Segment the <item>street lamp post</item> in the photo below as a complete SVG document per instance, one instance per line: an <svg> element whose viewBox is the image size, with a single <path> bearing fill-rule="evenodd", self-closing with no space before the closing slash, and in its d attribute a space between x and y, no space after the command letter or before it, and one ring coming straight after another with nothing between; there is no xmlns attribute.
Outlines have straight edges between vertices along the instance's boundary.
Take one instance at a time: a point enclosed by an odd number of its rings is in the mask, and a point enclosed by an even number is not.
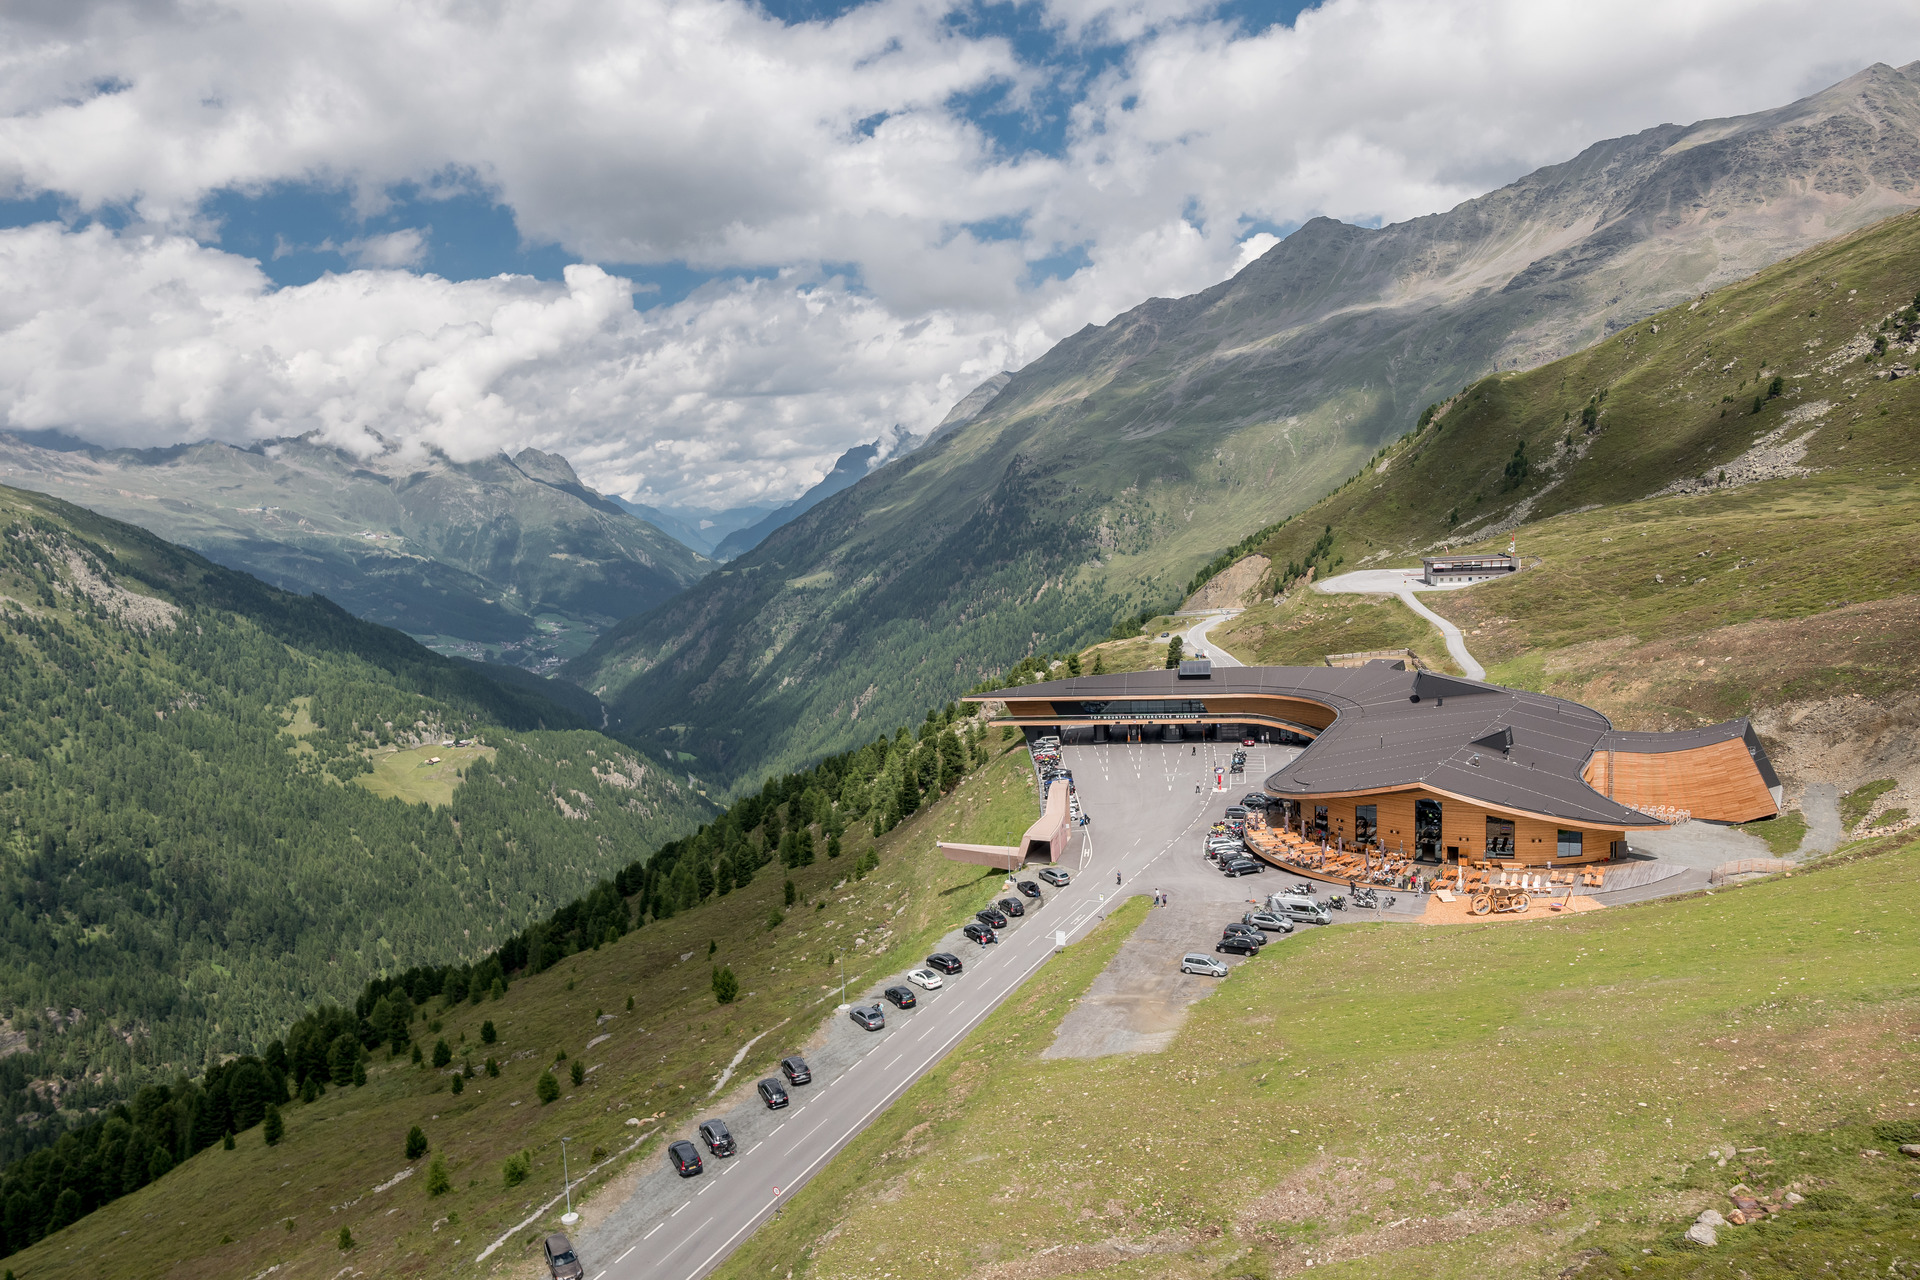
<svg viewBox="0 0 1920 1280"><path fill-rule="evenodd" d="M578 1221L579 1215L572 1210L570 1192L571 1188L567 1146L570 1141L569 1137L564 1137L560 1139L563 1149L563 1182L565 1186L567 1209L561 1220L563 1224L571 1226Z"/></svg>

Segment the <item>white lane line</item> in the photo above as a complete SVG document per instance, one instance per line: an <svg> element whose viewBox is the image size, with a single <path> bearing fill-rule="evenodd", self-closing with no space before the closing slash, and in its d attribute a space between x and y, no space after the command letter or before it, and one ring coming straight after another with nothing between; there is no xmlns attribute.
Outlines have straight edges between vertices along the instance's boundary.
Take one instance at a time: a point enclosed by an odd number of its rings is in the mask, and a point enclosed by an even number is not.
<svg viewBox="0 0 1920 1280"><path fill-rule="evenodd" d="M631 1247L616 1260L614 1265L616 1266L637 1249L637 1245ZM658 1226L653 1229L658 1231ZM648 1233L650 1236L651 1232Z"/></svg>
<svg viewBox="0 0 1920 1280"><path fill-rule="evenodd" d="M593 1280L601 1280L608 1273L604 1268L601 1272L597 1273Z"/></svg>
<svg viewBox="0 0 1920 1280"><path fill-rule="evenodd" d="M676 1216L680 1212L690 1205L691 1201L689 1201L684 1203L673 1211L668 1217Z"/></svg>
<svg viewBox="0 0 1920 1280"><path fill-rule="evenodd" d="M784 1120L769 1136L769 1137L777 1135L781 1128L784 1128L785 1122Z"/></svg>
<svg viewBox="0 0 1920 1280"><path fill-rule="evenodd" d="M764 1143L765 1139L762 1139L754 1144L754 1146L748 1150L746 1154L750 1155L755 1150Z"/></svg>
<svg viewBox="0 0 1920 1280"><path fill-rule="evenodd" d="M905 1056L905 1051L902 1051L902 1053L898 1054L893 1060L889 1062L888 1067L890 1069L901 1060L901 1058Z"/></svg>
<svg viewBox="0 0 1920 1280"><path fill-rule="evenodd" d="M647 1233L643 1237L643 1241L649 1238L664 1226L664 1221L659 1223ZM632 1252L637 1245L627 1251L627 1254L623 1254L618 1261L624 1261L625 1257Z"/></svg>

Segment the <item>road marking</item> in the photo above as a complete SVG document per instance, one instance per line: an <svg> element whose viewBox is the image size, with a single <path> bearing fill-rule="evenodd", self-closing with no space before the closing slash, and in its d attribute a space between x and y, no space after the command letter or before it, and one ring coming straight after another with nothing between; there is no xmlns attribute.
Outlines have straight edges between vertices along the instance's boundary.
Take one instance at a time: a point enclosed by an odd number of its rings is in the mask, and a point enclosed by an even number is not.
<svg viewBox="0 0 1920 1280"><path fill-rule="evenodd" d="M637 1249L637 1245L631 1247L616 1260L614 1265L616 1266ZM659 1229L658 1225L652 1230L657 1230ZM650 1236L651 1232L648 1233Z"/></svg>
<svg viewBox="0 0 1920 1280"><path fill-rule="evenodd" d="M888 1065L890 1070L893 1065L899 1062L901 1058L905 1056L904 1050L902 1053L897 1055Z"/></svg>
<svg viewBox="0 0 1920 1280"><path fill-rule="evenodd" d="M680 1212L690 1205L690 1201L684 1203L673 1211L668 1217L676 1216Z"/></svg>
<svg viewBox="0 0 1920 1280"><path fill-rule="evenodd" d="M746 1154L750 1155L759 1146L764 1144L765 1138L755 1143L754 1147L750 1148Z"/></svg>
<svg viewBox="0 0 1920 1280"><path fill-rule="evenodd" d="M781 1128L784 1128L785 1122L784 1120L769 1136L769 1137L777 1135Z"/></svg>

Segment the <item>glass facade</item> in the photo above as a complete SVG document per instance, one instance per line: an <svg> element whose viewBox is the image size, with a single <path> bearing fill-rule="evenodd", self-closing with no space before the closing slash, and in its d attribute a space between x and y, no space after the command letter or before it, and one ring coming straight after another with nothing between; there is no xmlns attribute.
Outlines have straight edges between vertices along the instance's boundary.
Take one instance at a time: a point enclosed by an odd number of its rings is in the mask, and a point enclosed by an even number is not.
<svg viewBox="0 0 1920 1280"><path fill-rule="evenodd" d="M1440 846L1442 837L1442 807L1439 801L1418 798L1415 802L1414 832L1415 840L1415 855L1418 860L1433 863L1441 862Z"/></svg>
<svg viewBox="0 0 1920 1280"><path fill-rule="evenodd" d="M1311 835L1314 839L1325 840L1328 834L1328 808L1323 805L1314 807Z"/></svg>
<svg viewBox="0 0 1920 1280"><path fill-rule="evenodd" d="M1376 805L1367 804L1355 806L1355 840L1365 843L1371 843L1378 834Z"/></svg>
<svg viewBox="0 0 1920 1280"><path fill-rule="evenodd" d="M1513 821L1490 816L1485 819L1485 846L1486 856L1490 858L1510 858L1515 856L1515 827Z"/></svg>
<svg viewBox="0 0 1920 1280"><path fill-rule="evenodd" d="M1579 859L1583 853L1583 833L1578 830L1558 830L1556 857L1560 859Z"/></svg>

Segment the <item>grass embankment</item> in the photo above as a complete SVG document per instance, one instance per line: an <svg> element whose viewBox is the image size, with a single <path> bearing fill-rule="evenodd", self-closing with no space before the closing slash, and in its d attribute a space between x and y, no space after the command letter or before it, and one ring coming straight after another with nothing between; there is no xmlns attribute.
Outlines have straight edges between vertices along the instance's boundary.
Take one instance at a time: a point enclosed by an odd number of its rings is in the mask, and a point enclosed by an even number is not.
<svg viewBox="0 0 1920 1280"><path fill-rule="evenodd" d="M1914 1257L1916 1171L1865 1125L1920 1125L1913 1025L1920 1008L1920 844L1740 888L1518 927L1355 927L1308 933L1239 968L1196 1007L1166 1053L1082 1061L1038 1058L1113 942L1100 935L1085 962L1053 965L970 1038L722 1269L723 1276L765 1276L772 1261L800 1276L1279 1276L1331 1268L1333 1275L1432 1277L1563 1274L1727 1275L1729 1257L1751 1277L1821 1274L1894 1251ZM1729 1211L1728 1187L1738 1183L1821 1196L1770 1225L1721 1231L1724 1248L1710 1256L1679 1244L1679 1235L1703 1207Z"/></svg>
<svg viewBox="0 0 1920 1280"><path fill-rule="evenodd" d="M1301 586L1278 603L1263 603L1214 628L1210 634L1233 655L1249 665L1322 665L1328 655L1375 650L1411 649L1423 666L1437 671L1457 672L1437 631L1393 596L1326 596Z"/></svg>
<svg viewBox="0 0 1920 1280"><path fill-rule="evenodd" d="M332 1277L348 1266L358 1275L471 1275L476 1254L561 1188L560 1136L570 1137L575 1176L600 1153L615 1155L638 1135L677 1132L715 1107L703 1103L719 1073L746 1040L778 1025L735 1070L734 1087L744 1088L808 1038L837 1001L843 965L852 990L919 960L935 940L993 895L999 876L942 858L932 846L937 838L985 839L1036 814L1030 762L1016 741L939 800L876 842L861 826L847 831L842 857L789 872L774 863L732 893L517 981L499 1001L423 1006L412 1037L429 1052L441 1037L478 1070L490 1055L502 1065L498 1079L481 1072L455 1097L449 1074L376 1055L365 1088L334 1088L315 1103L287 1106L285 1139L269 1149L258 1126L238 1136L236 1150L208 1149L135 1194L122 1198L6 1261L18 1275L35 1279L186 1277ZM531 1275L540 1232L557 1227L557 1210L492 1256ZM738 1004L716 1006L709 981L713 964L730 965L742 983ZM502 1163L521 1150L532 1153L531 1176L517 1188L503 1186ZM454 1189L429 1197L424 1171L435 1153L447 1160ZM564 1091L558 1102L540 1105L535 1082L550 1064ZM402 1147L412 1125L422 1126L431 1144L428 1156L408 1162ZM575 1194L576 1204L623 1170L627 1162L616 1159ZM790 876L799 900L769 929ZM871 848L881 859L877 870L855 880L854 865ZM651 1136L629 1159L658 1159L661 1140ZM585 1063L585 1084L571 1086L567 1072L575 1060ZM356 1242L347 1254L336 1246L343 1226ZM497 1044L481 1041L486 1020L497 1028ZM408 1168L415 1175L375 1191Z"/></svg>

